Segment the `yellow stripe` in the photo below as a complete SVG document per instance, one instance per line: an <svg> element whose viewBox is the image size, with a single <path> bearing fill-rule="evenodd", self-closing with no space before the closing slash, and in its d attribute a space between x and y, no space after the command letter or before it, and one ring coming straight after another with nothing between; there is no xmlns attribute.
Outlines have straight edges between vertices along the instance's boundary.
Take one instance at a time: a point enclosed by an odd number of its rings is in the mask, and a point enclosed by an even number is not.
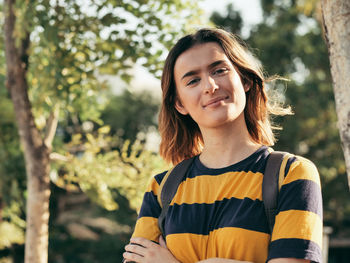
<svg viewBox="0 0 350 263"><path fill-rule="evenodd" d="M298 160L291 164L288 174L285 179L283 183L283 185L290 183L297 180L309 180L313 181L320 186L320 180L318 172L316 166L310 161L304 158L297 156Z"/></svg>
<svg viewBox="0 0 350 263"><path fill-rule="evenodd" d="M279 174L278 186L279 190L281 189L285 176L285 171L286 165L289 159L289 158L293 156L292 154L287 153L284 157L281 164Z"/></svg>
<svg viewBox="0 0 350 263"><path fill-rule="evenodd" d="M134 234L133 232L132 237L141 237L158 242L158 239L161 234L161 233L158 226L158 219L153 217L142 217L137 220L135 227Z"/></svg>
<svg viewBox="0 0 350 263"><path fill-rule="evenodd" d="M245 172L229 172L217 176L207 175L198 176L194 178L188 178L180 184L178 191L170 205L184 203L188 204L199 203L213 203L216 201L222 200L225 198L229 199L233 197L240 199L247 197L253 200L262 200L262 193L261 191L263 175L261 173Z"/></svg>
<svg viewBox="0 0 350 263"><path fill-rule="evenodd" d="M253 262L265 262L267 258L270 235L265 233L239 228L234 228L231 227L227 228L222 228L214 231L210 233L211 245L208 246L208 257L231 258L238 260Z"/></svg>
<svg viewBox="0 0 350 263"><path fill-rule="evenodd" d="M205 259L214 257L261 263L265 262L267 258L270 235L264 233L238 228L233 228L224 228L212 231L209 235L187 234L173 234L167 236L167 246L176 258L181 262L185 263L196 262Z"/></svg>
<svg viewBox="0 0 350 263"><path fill-rule="evenodd" d="M159 185L155 179L156 178L152 178L152 179L151 183L148 186L146 190L146 192L150 192L152 191L155 195L159 196L159 189L160 189Z"/></svg>
<svg viewBox="0 0 350 263"><path fill-rule="evenodd" d="M183 263L191 263L196 262L202 260L206 258L206 253L208 241L209 236L205 235L192 234L186 233L180 234L174 234L166 236L166 242L168 248L176 258L179 261Z"/></svg>
<svg viewBox="0 0 350 263"><path fill-rule="evenodd" d="M318 244L322 249L322 221L318 215L312 212L307 211L295 210L287 210L279 213L276 217L276 221L273 232L272 237L272 241L279 240L277 239L292 238L310 240Z"/></svg>

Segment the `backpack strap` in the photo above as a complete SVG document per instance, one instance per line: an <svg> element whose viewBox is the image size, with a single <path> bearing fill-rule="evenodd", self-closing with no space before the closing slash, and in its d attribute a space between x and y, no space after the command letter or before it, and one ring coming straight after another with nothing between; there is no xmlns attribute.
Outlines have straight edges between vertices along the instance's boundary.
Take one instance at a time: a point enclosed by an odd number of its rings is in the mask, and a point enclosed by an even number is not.
<svg viewBox="0 0 350 263"><path fill-rule="evenodd" d="M163 178L160 184L157 196L158 205L159 204L161 208L163 208L163 204L161 198L162 195L161 195L163 187L169 176L172 173L173 169L177 166L175 166L173 167L167 171L167 172Z"/></svg>
<svg viewBox="0 0 350 263"><path fill-rule="evenodd" d="M270 232L272 233L273 228L275 223L275 218L277 214L277 202L278 194L283 182L285 173L285 168L288 160L292 155L286 152L276 151L272 151L269 155L266 166L263 179L262 188L262 197L265 209L265 211L269 225Z"/></svg>
<svg viewBox="0 0 350 263"><path fill-rule="evenodd" d="M170 204L182 180L185 176L195 157L191 157L193 158L183 160L183 161L176 165L173 169L169 170L163 179L160 186L160 192L157 198L160 205L162 209L160 216L158 218L158 224L165 241L164 228L164 223L166 214L168 210Z"/></svg>

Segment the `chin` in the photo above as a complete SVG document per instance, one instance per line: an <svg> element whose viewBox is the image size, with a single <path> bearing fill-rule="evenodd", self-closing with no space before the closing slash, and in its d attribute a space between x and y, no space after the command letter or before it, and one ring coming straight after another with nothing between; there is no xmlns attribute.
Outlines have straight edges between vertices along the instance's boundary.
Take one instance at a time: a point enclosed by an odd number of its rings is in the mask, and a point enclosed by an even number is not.
<svg viewBox="0 0 350 263"><path fill-rule="evenodd" d="M227 125L231 125L234 121L235 120L225 119L216 119L218 120L214 120L206 123L202 125L199 124L200 126L210 128L219 128Z"/></svg>

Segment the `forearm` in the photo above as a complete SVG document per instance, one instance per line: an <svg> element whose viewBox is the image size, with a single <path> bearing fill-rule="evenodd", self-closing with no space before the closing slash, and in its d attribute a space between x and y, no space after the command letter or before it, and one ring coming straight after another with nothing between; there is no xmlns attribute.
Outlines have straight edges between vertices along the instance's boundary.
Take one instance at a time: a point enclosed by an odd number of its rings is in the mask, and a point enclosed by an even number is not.
<svg viewBox="0 0 350 263"><path fill-rule="evenodd" d="M243 261L235 260L231 259L215 258L209 258L211 259L207 259L197 262L198 263L251 263L253 262Z"/></svg>
<svg viewBox="0 0 350 263"><path fill-rule="evenodd" d="M196 263L251 263L253 262L235 260L231 259L215 258L211 258L209 259L203 260ZM310 261L308 260L292 258L279 258L271 260L268 262L283 263L310 263Z"/></svg>

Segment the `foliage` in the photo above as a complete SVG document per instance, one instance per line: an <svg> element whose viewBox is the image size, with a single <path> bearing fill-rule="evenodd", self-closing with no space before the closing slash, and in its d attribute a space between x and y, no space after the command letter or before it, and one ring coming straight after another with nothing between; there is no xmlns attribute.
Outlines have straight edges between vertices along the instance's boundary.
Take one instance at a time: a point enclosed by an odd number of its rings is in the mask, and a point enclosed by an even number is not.
<svg viewBox="0 0 350 263"><path fill-rule="evenodd" d="M239 34L241 33L241 29L243 25L243 21L241 17L239 12L234 9L234 6L231 2L227 7L227 14L223 17L219 12L215 12L211 15L210 20L216 25L227 31L234 33Z"/></svg>
<svg viewBox="0 0 350 263"><path fill-rule="evenodd" d="M316 165L320 173L323 190L324 208L324 215L325 223L332 226L337 234L342 227L350 224L346 219L350 217L350 204L346 187L346 181L345 168L336 121L336 116L331 78L330 74L327 49L323 40L321 26L317 19L318 15L316 1L297 1L261 0L263 11L263 21L252 28L246 42L253 48L253 52L257 54L267 72L271 74L278 74L291 80L286 90L281 84L276 84L277 88L285 90L286 103L293 107L295 115L276 120L284 129L280 133L275 148L292 152L310 158ZM231 17L222 17L221 21L232 21Z"/></svg>
<svg viewBox="0 0 350 263"><path fill-rule="evenodd" d="M16 126L14 122L14 116L12 106L10 100L7 96L6 89L1 89L0 92L0 238L0 248L8 247L13 243L24 244L24 231L25 227L24 216L25 174L24 162L22 152L20 149L19 140Z"/></svg>
<svg viewBox="0 0 350 263"><path fill-rule="evenodd" d="M156 117L159 106L158 100L153 97L151 93L146 91L140 92L130 92L129 90L125 90L121 95L112 97L102 112L101 117L104 121L104 124L110 126L111 130L111 134L117 134L119 138L123 141L127 140L134 141L139 138L141 134L146 135L151 128L155 129L157 126L157 121Z"/></svg>
<svg viewBox="0 0 350 263"><path fill-rule="evenodd" d="M135 209L139 207L146 187L150 178L150 176L160 172L166 168L165 164L158 155L147 150L137 141L130 145L130 141L126 141L121 150L113 150L113 145L118 144L118 138L106 135L109 131L109 127L105 126L100 128L95 136L89 133L83 135L79 134L75 134L71 142L66 145L68 153L72 149L78 149L79 153L70 154L66 154L67 162L60 165L58 163L57 174L53 180L55 184L68 190L76 190L80 189L85 193L94 201L108 210L113 210L118 209L118 205L114 200L113 191L117 190L119 195L120 194L128 199L132 208Z"/></svg>
<svg viewBox="0 0 350 263"><path fill-rule="evenodd" d="M17 128L14 121L14 115L12 103L5 88L5 68L0 66L0 237L0 250L9 249L15 244L24 244L24 232L25 228L24 213L25 209L24 204L25 192L25 173L24 160L20 146L19 139L17 132ZM3 33L0 36L0 64L5 65L3 42ZM2 7L0 4L0 25L3 29L3 20ZM1 258L0 261L9 262L10 258Z"/></svg>
<svg viewBox="0 0 350 263"><path fill-rule="evenodd" d="M137 215L135 211L129 207L129 201L114 190L115 200L119 206L119 210L108 211L87 198L85 194L80 191L67 191L52 184L52 193L50 213L50 235L49 262L121 262L121 255L125 245L128 241L132 231L132 227L135 223Z"/></svg>
<svg viewBox="0 0 350 263"><path fill-rule="evenodd" d="M23 229L19 228L15 225L5 221L4 222L0 222L0 234L2 238L1 237L0 244L0 249L2 249L6 247L10 247L13 243L23 244L24 242L24 234Z"/></svg>
<svg viewBox="0 0 350 263"><path fill-rule="evenodd" d="M44 127L44 119L54 104L58 104L67 112L76 112L82 120L88 120L99 121L101 98L97 101L95 96L101 96L101 89L107 87L97 81L97 75L102 74L117 74L127 81L131 78L128 71L137 60L152 72L159 75L160 65L160 58L164 50L178 33L171 25L176 22L180 28L189 20L189 14L185 14L183 9L192 7L194 11L199 10L189 1L145 1L141 0L127 1L114 1L110 0L98 1L67 1L32 1L32 5L27 6L27 11L31 8L33 13L30 20L32 29L28 78L31 88L30 93L38 126Z"/></svg>

